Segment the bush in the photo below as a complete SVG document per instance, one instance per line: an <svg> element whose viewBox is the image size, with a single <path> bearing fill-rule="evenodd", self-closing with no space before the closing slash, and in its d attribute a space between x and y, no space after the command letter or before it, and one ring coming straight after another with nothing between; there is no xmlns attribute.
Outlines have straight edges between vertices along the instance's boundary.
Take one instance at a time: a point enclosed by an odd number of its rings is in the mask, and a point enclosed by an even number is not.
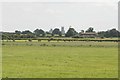
<svg viewBox="0 0 120 80"><path fill-rule="evenodd" d="M28 39L29 42L32 42L32 39Z"/></svg>
<svg viewBox="0 0 120 80"><path fill-rule="evenodd" d="M38 43L39 42L42 40L38 39Z"/></svg>

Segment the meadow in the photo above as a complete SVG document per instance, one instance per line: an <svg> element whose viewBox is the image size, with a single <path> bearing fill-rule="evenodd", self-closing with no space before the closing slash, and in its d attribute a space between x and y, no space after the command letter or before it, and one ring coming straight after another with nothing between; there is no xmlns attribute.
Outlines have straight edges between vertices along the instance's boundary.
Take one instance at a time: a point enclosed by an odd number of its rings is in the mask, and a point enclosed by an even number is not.
<svg viewBox="0 0 120 80"><path fill-rule="evenodd" d="M54 42L56 41L50 42L45 41L41 42L34 41L30 42L28 42L21 40L19 40L15 42L5 42L7 41L2 42L2 76L3 78L7 77L10 78L117 78L118 76L118 43L116 42L84 42L80 41L68 42Z"/></svg>

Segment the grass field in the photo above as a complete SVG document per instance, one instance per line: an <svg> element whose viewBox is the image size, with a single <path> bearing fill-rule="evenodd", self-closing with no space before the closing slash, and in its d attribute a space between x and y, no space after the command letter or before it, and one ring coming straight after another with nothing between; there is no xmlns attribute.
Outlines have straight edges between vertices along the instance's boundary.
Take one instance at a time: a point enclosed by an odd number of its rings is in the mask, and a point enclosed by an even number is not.
<svg viewBox="0 0 120 80"><path fill-rule="evenodd" d="M23 42L17 41L19 42L3 42L2 51L3 64L2 65L3 68L2 77L16 77L23 78L117 78L118 76L118 50L117 43L113 42Z"/></svg>

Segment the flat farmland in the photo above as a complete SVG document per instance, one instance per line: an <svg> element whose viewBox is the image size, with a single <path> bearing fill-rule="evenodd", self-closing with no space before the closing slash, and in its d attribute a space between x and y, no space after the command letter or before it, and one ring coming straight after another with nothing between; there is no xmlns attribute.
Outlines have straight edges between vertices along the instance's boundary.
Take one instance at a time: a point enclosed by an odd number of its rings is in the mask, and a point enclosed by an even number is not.
<svg viewBox="0 0 120 80"><path fill-rule="evenodd" d="M6 42L6 41L2 43L3 47L2 45L2 68L3 66L2 73L2 77L15 78L117 78L118 76L118 46L117 48L118 43L114 42L22 42L18 41L14 42Z"/></svg>

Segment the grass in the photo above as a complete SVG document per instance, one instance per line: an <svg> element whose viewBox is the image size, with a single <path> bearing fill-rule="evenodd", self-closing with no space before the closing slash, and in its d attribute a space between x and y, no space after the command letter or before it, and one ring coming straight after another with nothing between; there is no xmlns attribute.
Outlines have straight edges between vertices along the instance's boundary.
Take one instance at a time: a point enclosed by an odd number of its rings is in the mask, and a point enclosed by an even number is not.
<svg viewBox="0 0 120 80"><path fill-rule="evenodd" d="M27 46L25 45L30 46L64 46L62 47L66 46L71 47L69 46L74 47L118 47L118 43L116 42L89 42L81 41L77 42L79 41L69 42L58 42L54 41L48 42L49 41L39 42L34 41L36 42L25 42L17 41L15 42L4 42L1 44L6 45L18 45Z"/></svg>
<svg viewBox="0 0 120 80"><path fill-rule="evenodd" d="M3 54L2 53L3 62L2 66L3 68L2 77L21 78L117 78L118 76L118 54L117 43L109 42L64 42L3 42L4 45L2 46ZM41 44L45 44L46 45L41 45Z"/></svg>

